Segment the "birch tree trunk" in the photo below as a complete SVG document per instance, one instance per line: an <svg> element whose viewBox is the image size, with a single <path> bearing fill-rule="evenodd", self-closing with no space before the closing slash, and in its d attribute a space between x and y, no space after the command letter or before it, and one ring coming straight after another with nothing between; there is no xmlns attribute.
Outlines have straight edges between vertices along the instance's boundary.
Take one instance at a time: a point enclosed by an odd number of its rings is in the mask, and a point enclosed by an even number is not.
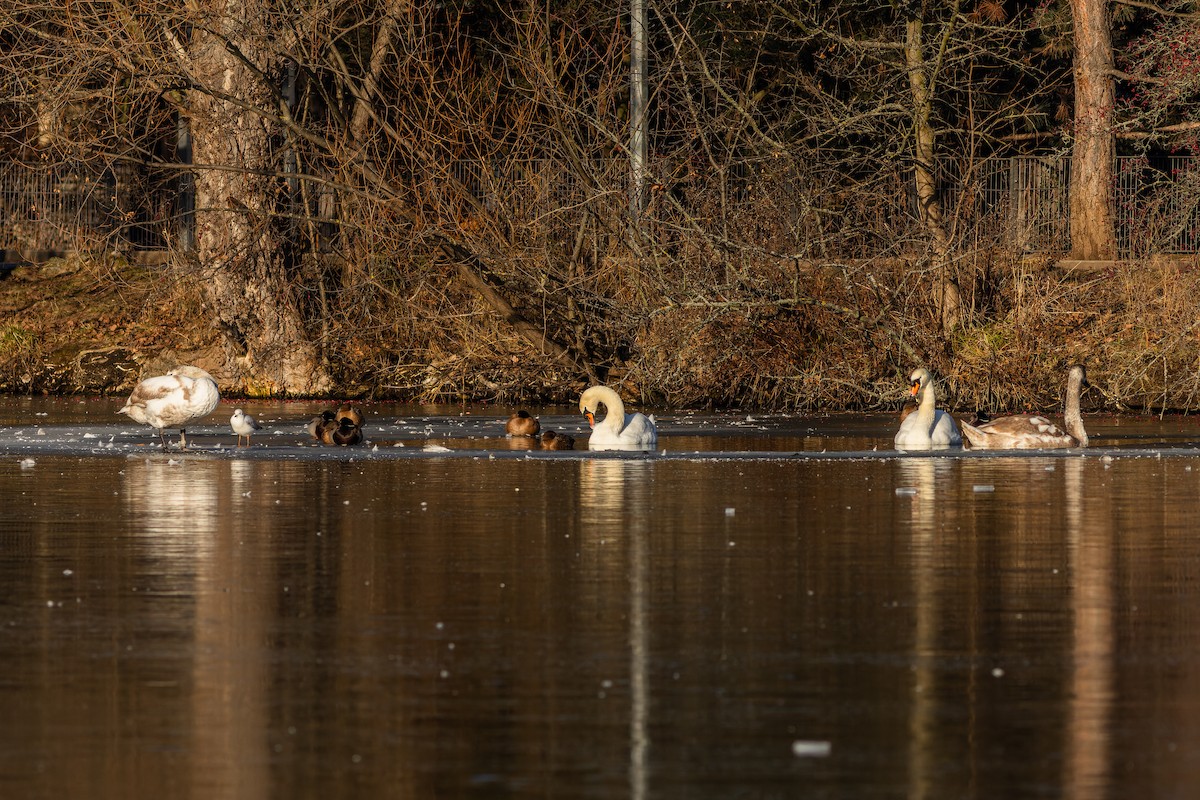
<svg viewBox="0 0 1200 800"><path fill-rule="evenodd" d="M279 97L267 78L272 73L262 41L268 28L267 8L257 0L219 0L208 7L207 28L197 25L187 56L194 88L185 97L192 133L196 207L196 251L202 271L204 292L223 335L228 371L251 395L318 394L328 390L330 383L317 348L306 333L293 279L292 255L274 214L281 188L274 144L282 132L271 117L279 108Z"/></svg>
<svg viewBox="0 0 1200 800"><path fill-rule="evenodd" d="M1075 123L1070 192L1070 227L1073 258L1085 260L1107 260L1116 256L1113 198L1114 156L1111 124L1114 110L1113 55L1106 0L1071 0L1075 48L1073 67L1075 95L1074 119Z"/></svg>

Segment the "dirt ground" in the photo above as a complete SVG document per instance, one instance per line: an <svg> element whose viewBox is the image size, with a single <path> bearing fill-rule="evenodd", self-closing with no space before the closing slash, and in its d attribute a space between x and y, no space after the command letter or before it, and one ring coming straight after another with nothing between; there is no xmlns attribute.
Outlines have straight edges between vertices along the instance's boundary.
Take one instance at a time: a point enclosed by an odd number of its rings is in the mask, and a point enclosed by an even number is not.
<svg viewBox="0 0 1200 800"><path fill-rule="evenodd" d="M199 300L167 277L164 268L54 258L42 264L21 265L0 277L0 393L119 394L131 388L143 371L165 370L180 363L194 363L206 369L219 367L220 355L216 334L205 315L199 313Z"/></svg>

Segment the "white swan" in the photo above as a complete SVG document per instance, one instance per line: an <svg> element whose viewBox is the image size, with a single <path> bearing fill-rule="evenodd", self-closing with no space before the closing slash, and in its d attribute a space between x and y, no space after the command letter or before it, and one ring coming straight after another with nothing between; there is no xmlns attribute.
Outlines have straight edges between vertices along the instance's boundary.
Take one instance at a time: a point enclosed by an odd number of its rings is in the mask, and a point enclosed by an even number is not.
<svg viewBox="0 0 1200 800"><path fill-rule="evenodd" d="M180 450L187 450L185 427L189 422L209 415L216 407L220 399L218 388L213 378L206 371L194 366L182 366L171 370L165 375L144 379L136 385L125 405L117 412L125 414L135 421L158 429L164 451L169 450L164 433L164 428L180 428Z"/></svg>
<svg viewBox="0 0 1200 800"><path fill-rule="evenodd" d="M582 395L579 402L580 411L585 414L593 430L587 446L591 449L615 449L644 450L656 446L657 434L654 417L639 413L625 414L623 402L615 391L605 386L594 386L587 389ZM605 418L598 424L595 420L595 415L600 405L604 405L607 410Z"/></svg>
<svg viewBox="0 0 1200 800"><path fill-rule="evenodd" d="M1083 387L1087 385L1085 367L1077 365L1069 369L1064 405L1064 430L1045 417L1036 415L1015 415L1000 417L982 425L974 426L962 422L963 433L973 449L1018 449L1084 447L1088 446L1088 436L1084 427L1080 411L1080 397Z"/></svg>
<svg viewBox="0 0 1200 800"><path fill-rule="evenodd" d="M915 412L911 413L903 419L894 440L897 449L916 450L955 446L961 446L962 439L954 418L947 412L936 409L936 398L932 375L925 369L919 368L911 374L912 387L910 392L918 398L919 404Z"/></svg>

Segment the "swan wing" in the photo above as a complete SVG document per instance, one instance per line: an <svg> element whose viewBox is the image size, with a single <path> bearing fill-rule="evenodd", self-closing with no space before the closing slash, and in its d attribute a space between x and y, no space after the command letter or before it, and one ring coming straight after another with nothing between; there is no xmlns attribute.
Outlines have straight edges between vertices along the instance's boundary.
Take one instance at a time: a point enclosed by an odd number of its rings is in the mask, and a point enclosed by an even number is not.
<svg viewBox="0 0 1200 800"><path fill-rule="evenodd" d="M903 419L894 440L895 447L902 449L929 449L933 447L961 446L962 438L954 419L948 412L937 410L932 425L926 426L922 424L918 414L914 413Z"/></svg>
<svg viewBox="0 0 1200 800"><path fill-rule="evenodd" d="M950 414L939 409L935 414L935 420L930 436L931 442L935 445L958 446L962 445L962 438L955 420Z"/></svg>
<svg viewBox="0 0 1200 800"><path fill-rule="evenodd" d="M978 426L973 426L963 423L963 432L974 449L1030 449L1072 447L1077 445L1077 441L1052 421L1039 415L1012 415L999 418Z"/></svg>
<svg viewBox="0 0 1200 800"><path fill-rule="evenodd" d="M655 447L657 439L656 426L651 419L641 413L625 414L624 426L616 433L601 424L593 429L589 444L590 449L619 449L642 450Z"/></svg>

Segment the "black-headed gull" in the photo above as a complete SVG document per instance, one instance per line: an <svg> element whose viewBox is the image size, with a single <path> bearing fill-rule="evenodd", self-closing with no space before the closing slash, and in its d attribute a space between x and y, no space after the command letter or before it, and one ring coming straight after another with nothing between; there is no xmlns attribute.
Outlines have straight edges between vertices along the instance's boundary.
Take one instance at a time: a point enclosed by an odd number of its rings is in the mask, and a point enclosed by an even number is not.
<svg viewBox="0 0 1200 800"><path fill-rule="evenodd" d="M233 413L230 419L230 425L232 429L238 436L237 446L240 447L242 438L245 437L247 446L250 446L250 437L256 431L261 429L261 425L251 416L244 413L243 409L237 408Z"/></svg>

